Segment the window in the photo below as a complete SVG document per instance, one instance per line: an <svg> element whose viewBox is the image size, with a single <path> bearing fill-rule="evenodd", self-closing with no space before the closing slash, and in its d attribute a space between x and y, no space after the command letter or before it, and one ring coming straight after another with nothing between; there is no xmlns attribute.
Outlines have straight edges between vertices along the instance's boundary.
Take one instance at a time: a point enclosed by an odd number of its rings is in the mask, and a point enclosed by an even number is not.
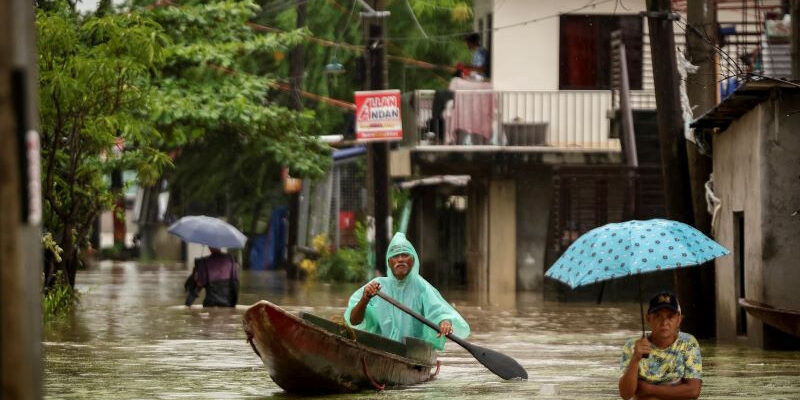
<svg viewBox="0 0 800 400"><path fill-rule="evenodd" d="M560 72L559 83L560 89L573 90L610 89L611 78L611 33L616 30L621 30L626 49L630 88L636 90L642 88L642 45L643 23L641 17L634 15L615 16L607 15L561 15L560 20Z"/></svg>

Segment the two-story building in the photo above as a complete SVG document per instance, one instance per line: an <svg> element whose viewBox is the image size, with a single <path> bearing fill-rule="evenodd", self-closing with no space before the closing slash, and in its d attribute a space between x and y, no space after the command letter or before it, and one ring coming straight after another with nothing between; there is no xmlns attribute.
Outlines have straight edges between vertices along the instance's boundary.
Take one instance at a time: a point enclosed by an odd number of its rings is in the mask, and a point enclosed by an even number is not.
<svg viewBox="0 0 800 400"><path fill-rule="evenodd" d="M556 2L516 0L474 0L475 29L482 33L483 46L490 52L491 80L480 83L457 81L448 90L415 92L409 102L416 113L407 119L405 144L392 154L392 169L397 180L456 175L469 177L457 185L441 180L414 188L416 212L410 235L420 247L424 276L441 284L464 282L489 303L505 303L519 291L541 292L561 299L634 298L634 286L624 279L571 291L543 279L544 271L583 232L609 222L665 216L647 19L643 16L645 1L601 1L567 0ZM722 1L718 4L725 51L736 54L760 48L760 37L747 30L760 20L748 16L766 11L730 9ZM634 130L632 140L620 134L620 76L618 42L624 43ZM645 290L673 286L669 272L647 276ZM718 58L721 78L738 67L732 58ZM680 49L685 41L684 25L676 21L675 40ZM674 6L678 12L687 5L679 0ZM629 149L633 147L637 162L631 163Z"/></svg>

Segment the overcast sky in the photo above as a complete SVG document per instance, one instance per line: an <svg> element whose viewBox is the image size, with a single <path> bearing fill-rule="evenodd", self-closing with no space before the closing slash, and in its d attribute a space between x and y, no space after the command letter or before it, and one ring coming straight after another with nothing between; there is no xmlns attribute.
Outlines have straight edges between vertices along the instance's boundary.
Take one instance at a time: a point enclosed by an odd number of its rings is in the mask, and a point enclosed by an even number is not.
<svg viewBox="0 0 800 400"><path fill-rule="evenodd" d="M83 12L92 11L96 10L99 0L81 0L77 3L77 7L76 7L79 12Z"/></svg>
<svg viewBox="0 0 800 400"><path fill-rule="evenodd" d="M80 12L94 12L98 6L99 0L78 0L76 9ZM124 3L126 0L112 0L112 3L117 6Z"/></svg>

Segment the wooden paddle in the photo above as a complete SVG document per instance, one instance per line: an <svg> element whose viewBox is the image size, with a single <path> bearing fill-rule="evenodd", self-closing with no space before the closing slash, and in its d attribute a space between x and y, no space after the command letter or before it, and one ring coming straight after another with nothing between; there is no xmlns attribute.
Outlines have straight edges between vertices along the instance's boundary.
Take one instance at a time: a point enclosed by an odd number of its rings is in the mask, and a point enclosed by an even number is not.
<svg viewBox="0 0 800 400"><path fill-rule="evenodd" d="M493 373L506 380L517 378L518 379L527 379L528 375L524 368L514 359L499 352L472 344L452 334L449 334L445 336L455 342L472 354L477 360ZM438 332L440 327L416 312L412 310L380 291L375 294L423 323Z"/></svg>

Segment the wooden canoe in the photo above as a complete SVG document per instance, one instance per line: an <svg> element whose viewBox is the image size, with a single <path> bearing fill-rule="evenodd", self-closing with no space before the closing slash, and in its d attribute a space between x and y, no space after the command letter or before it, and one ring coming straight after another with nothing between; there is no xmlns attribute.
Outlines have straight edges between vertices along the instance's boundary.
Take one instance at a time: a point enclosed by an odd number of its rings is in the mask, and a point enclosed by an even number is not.
<svg viewBox="0 0 800 400"><path fill-rule="evenodd" d="M430 344L413 338L406 338L403 343L362 331L353 329L307 313L296 316L267 301L263 300L248 308L243 317L244 330L253 349L265 365L272 380L287 392L302 394L322 394L355 392L367 389L375 389L416 384L432 379L438 371L436 353Z"/></svg>
<svg viewBox="0 0 800 400"><path fill-rule="evenodd" d="M800 338L800 310L779 309L769 305L741 298L739 301L740 306L744 308L749 314L765 323L793 336Z"/></svg>

